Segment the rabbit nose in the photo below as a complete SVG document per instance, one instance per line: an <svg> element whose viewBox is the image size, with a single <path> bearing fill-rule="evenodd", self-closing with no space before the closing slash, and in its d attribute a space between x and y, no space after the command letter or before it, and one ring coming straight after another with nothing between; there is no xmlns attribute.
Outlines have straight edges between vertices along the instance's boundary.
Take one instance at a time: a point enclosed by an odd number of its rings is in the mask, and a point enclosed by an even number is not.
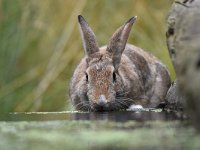
<svg viewBox="0 0 200 150"><path fill-rule="evenodd" d="M106 98L105 95L101 95L100 94L99 99L98 105L103 106L105 105L107 101L106 102Z"/></svg>

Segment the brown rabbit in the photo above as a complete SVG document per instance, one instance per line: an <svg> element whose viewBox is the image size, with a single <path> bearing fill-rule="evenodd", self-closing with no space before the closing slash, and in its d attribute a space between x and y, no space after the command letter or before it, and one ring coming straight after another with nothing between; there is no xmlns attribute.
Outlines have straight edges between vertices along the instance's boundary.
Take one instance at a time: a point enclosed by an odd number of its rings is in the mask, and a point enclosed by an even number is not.
<svg viewBox="0 0 200 150"><path fill-rule="evenodd" d="M107 46L99 48L95 36L93 32L83 17L79 14L78 19L79 24L86 56L81 61L74 73L69 86L69 96L76 110L89 111L105 111L126 109L132 106L139 105L146 107L154 107L162 101L163 102L171 82L170 77L166 68L160 61L150 54L139 48L130 44L126 44L131 28L137 17L132 17L114 33Z"/></svg>

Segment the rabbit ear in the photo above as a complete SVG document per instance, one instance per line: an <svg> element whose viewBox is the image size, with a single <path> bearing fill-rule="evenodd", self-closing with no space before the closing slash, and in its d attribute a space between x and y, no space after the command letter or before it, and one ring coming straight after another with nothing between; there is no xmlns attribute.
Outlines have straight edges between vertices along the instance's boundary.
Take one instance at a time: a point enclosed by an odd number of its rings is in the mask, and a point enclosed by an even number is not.
<svg viewBox="0 0 200 150"><path fill-rule="evenodd" d="M125 48L129 34L131 30L131 28L133 24L137 18L137 16L133 16L135 17L130 18L124 25L117 29L117 31L115 32L110 40L110 41L107 47L107 51L111 53L113 58L112 57L113 61L113 64L116 70L118 69L120 63L121 57L122 54Z"/></svg>
<svg viewBox="0 0 200 150"><path fill-rule="evenodd" d="M95 52L99 51L98 45L94 34L92 30L89 26L87 22L85 20L80 14L78 17L78 21L80 26L81 36L82 34L83 47L84 45L85 52L88 57L92 55L91 54L95 53Z"/></svg>

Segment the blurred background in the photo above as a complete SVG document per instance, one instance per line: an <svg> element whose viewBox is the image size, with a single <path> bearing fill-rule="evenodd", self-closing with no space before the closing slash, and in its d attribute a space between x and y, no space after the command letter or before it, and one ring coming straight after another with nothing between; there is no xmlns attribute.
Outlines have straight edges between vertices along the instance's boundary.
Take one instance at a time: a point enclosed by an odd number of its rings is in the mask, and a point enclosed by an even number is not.
<svg viewBox="0 0 200 150"><path fill-rule="evenodd" d="M68 86L69 80L76 66L84 55L82 44L77 22L77 15L82 14L89 23L96 35L99 45L105 45L115 30L131 17L137 15L138 19L133 28L128 41L133 44L153 53L156 56L168 67L173 80L175 75L167 49L165 36L166 24L166 17L173 0L161 0L157 1L145 0L71 0L0 0L0 113L4 112L41 111L57 111L72 110L68 96Z"/></svg>

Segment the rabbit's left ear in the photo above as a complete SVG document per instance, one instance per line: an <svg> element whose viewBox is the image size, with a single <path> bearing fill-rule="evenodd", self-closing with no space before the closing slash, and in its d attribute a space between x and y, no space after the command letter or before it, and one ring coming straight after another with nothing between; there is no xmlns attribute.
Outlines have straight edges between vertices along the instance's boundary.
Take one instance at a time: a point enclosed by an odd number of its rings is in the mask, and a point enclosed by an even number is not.
<svg viewBox="0 0 200 150"><path fill-rule="evenodd" d="M125 24L116 30L116 31L111 38L107 47L107 51L111 53L112 54L113 64L115 69L117 70L119 66L121 60L121 56L125 48L129 35L129 34L131 30L131 28L133 24L137 18L137 16L133 16L135 17L130 18Z"/></svg>
<svg viewBox="0 0 200 150"><path fill-rule="evenodd" d="M85 20L81 15L78 16L78 20L80 27L80 29L82 37L83 44L85 51L86 54L89 58L91 55L92 54L99 51L99 49L96 39L95 35L92 30L89 26L87 22Z"/></svg>

